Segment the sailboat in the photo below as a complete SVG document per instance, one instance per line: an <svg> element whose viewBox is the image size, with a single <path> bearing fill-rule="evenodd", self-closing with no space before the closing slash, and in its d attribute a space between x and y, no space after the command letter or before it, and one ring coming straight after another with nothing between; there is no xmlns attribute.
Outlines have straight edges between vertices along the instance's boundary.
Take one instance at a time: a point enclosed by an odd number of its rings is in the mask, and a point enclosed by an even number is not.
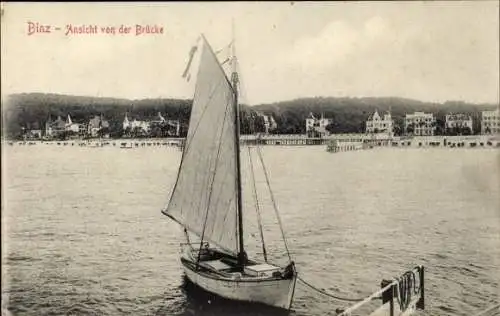
<svg viewBox="0 0 500 316"><path fill-rule="evenodd" d="M231 59L232 71L229 79L212 48L205 37L201 35L202 47L189 126L176 181L167 206L161 212L183 227L186 239L180 260L186 276L191 282L208 292L230 300L258 303L283 309L290 309L292 303L297 276L294 263L289 256L289 260L285 265L271 264L266 257L264 261L248 257L246 252L243 221L245 212L242 201L242 185L240 161L240 138L238 92L238 76L236 65L236 57L233 38ZM196 235L201 241L194 243L190 242L190 234Z"/></svg>

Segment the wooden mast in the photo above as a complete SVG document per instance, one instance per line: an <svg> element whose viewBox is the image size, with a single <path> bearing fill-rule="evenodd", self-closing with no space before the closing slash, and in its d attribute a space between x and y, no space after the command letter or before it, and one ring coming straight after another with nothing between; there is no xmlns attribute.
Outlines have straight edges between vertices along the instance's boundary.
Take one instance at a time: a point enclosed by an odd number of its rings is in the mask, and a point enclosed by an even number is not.
<svg viewBox="0 0 500 316"><path fill-rule="evenodd" d="M235 130L235 148L236 162L237 200L238 230L239 244L238 263L241 267L247 262L247 256L244 250L243 231L242 197L241 180L240 153L240 120L239 116L238 93L238 85L237 62L235 51L234 20L232 23L232 42L231 46L232 50L232 71L231 80L234 96L233 103L235 114L234 118Z"/></svg>

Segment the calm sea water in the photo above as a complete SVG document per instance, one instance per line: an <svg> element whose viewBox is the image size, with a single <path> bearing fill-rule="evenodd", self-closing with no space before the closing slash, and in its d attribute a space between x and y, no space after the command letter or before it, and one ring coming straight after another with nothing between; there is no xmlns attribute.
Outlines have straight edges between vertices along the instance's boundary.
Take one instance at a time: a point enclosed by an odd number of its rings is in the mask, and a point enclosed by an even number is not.
<svg viewBox="0 0 500 316"><path fill-rule="evenodd" d="M321 147L264 147L263 152L293 258L304 279L339 296L360 297L377 290L382 279L395 277L418 264L426 266L426 311L420 315L469 315L487 308L500 298L500 151L491 149L386 149L330 154ZM179 243L184 241L180 228L159 212L168 200L180 160L180 151L174 148L142 148L138 149L61 147L40 145L3 147L2 188L2 309L17 315L268 315L269 311L218 301L195 293L185 284L179 259ZM321 296L298 283L292 315L325 315L350 304ZM285 258L269 199L265 194L265 181L257 168L255 172L259 192L266 240L271 255L278 261ZM250 254L259 256L260 251L251 190L246 190L247 243ZM244 148L244 166L249 165Z"/></svg>

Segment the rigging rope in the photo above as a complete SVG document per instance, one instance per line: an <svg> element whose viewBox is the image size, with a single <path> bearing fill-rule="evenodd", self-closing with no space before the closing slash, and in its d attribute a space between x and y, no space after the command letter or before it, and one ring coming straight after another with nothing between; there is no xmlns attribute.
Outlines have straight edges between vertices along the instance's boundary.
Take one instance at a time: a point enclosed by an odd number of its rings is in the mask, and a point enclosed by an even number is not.
<svg viewBox="0 0 500 316"><path fill-rule="evenodd" d="M359 302L364 300L364 298L350 298L342 297L334 295L316 287L303 279L299 276L297 276L297 279L307 286L319 293L332 298L339 300L353 302Z"/></svg>
<svg viewBox="0 0 500 316"><path fill-rule="evenodd" d="M253 193L256 210L258 221L258 225L260 233L260 235L262 243L262 247L264 259L266 263L268 262L264 239L260 212L256 186L255 181L254 171L252 158L251 155L250 147L246 147L248 148L248 152L250 164L251 173L251 177L253 185Z"/></svg>
<svg viewBox="0 0 500 316"><path fill-rule="evenodd" d="M267 170L264 163L260 146L258 141L256 143L257 152L263 169L273 206L280 228L288 258L291 262L291 258L286 239L280 215L278 211L273 192L271 188ZM267 263L267 257L266 253L260 214L255 182L253 164L251 156L250 148L248 145L248 151L251 168L251 172L253 185L253 189L259 228L261 236L264 258ZM349 298L337 296L318 288L301 278L297 272L297 279L310 288L315 291L326 296L339 300L351 302L359 302L364 300L364 298ZM255 122L253 118L250 118L249 127L251 134L255 134ZM243 94L245 89L240 89L239 92ZM241 77L240 79L240 87L243 85Z"/></svg>
<svg viewBox="0 0 500 316"><path fill-rule="evenodd" d="M262 225L262 217L260 213L260 209L256 185L255 178L254 166L251 154L250 146L247 146L248 150L249 159L251 174L251 181L253 184L253 193L257 216L258 222L258 226L260 233L261 240L264 259L267 264L268 261L267 256ZM246 95L245 82L243 76L240 75L239 78L240 89L238 91L240 95L240 100L247 101ZM247 118L249 125L249 130L250 134L255 134L255 122L250 111ZM238 62L236 59L236 66L239 74L241 73Z"/></svg>
<svg viewBox="0 0 500 316"><path fill-rule="evenodd" d="M267 186L270 193L270 195L273 206L279 225L282 237L286 251L289 261L292 261L290 253L288 247L283 227L282 223L274 197L273 191L272 190L270 184L268 173L263 160L261 149L258 142L256 142L257 153L261 163L264 173L266 181ZM249 127L251 134L255 134L255 122L250 112L249 124L250 122ZM238 78L240 79L240 87L244 84L242 78ZM239 92L243 94L245 93L245 89L240 89ZM261 225L260 220L258 225ZM239 65L237 62L237 68ZM253 173L253 166L252 171Z"/></svg>
<svg viewBox="0 0 500 316"><path fill-rule="evenodd" d="M392 294L396 299L401 311L407 310L411 303L413 296L417 295L422 292L422 279L417 284L417 275L414 269L406 272L400 277L393 280L384 287L389 291L389 284L392 288L390 290ZM368 300L368 298L351 298L341 297L334 295L316 287L299 276L297 276L297 279L312 289L322 294L335 299L352 302L358 302ZM477 315L476 316L482 315L486 312L493 310L496 308L500 307L500 303L499 305L493 306ZM377 296L371 298L371 300L380 299L383 297ZM418 270L420 274L420 270Z"/></svg>
<svg viewBox="0 0 500 316"><path fill-rule="evenodd" d="M273 192L271 188L269 179L266 167L265 166L262 155L260 145L259 147L257 143L257 149L258 155L262 165L266 181L270 194L271 200L273 204L273 206L279 225L282 236L289 261L292 261L291 258L286 239L281 219L278 211Z"/></svg>

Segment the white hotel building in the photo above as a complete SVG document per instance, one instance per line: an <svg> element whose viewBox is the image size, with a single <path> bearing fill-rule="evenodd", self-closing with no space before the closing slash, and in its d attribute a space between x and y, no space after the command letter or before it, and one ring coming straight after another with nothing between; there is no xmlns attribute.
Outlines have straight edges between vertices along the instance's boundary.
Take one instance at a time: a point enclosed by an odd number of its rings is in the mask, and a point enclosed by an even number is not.
<svg viewBox="0 0 500 316"><path fill-rule="evenodd" d="M468 128L470 129L470 133L473 134L473 121L471 116L464 114L447 114L445 117L445 129L447 130L460 129L459 133L461 133L463 128Z"/></svg>
<svg viewBox="0 0 500 316"><path fill-rule="evenodd" d="M481 126L481 134L485 135L486 134L499 134L500 132L500 114L499 109L495 109L497 110L489 111L483 111L482 113Z"/></svg>
<svg viewBox="0 0 500 316"><path fill-rule="evenodd" d="M404 125L404 131L406 135L425 136L431 136L435 134L436 126L436 119L432 113L416 112L412 113L414 114L406 114Z"/></svg>

